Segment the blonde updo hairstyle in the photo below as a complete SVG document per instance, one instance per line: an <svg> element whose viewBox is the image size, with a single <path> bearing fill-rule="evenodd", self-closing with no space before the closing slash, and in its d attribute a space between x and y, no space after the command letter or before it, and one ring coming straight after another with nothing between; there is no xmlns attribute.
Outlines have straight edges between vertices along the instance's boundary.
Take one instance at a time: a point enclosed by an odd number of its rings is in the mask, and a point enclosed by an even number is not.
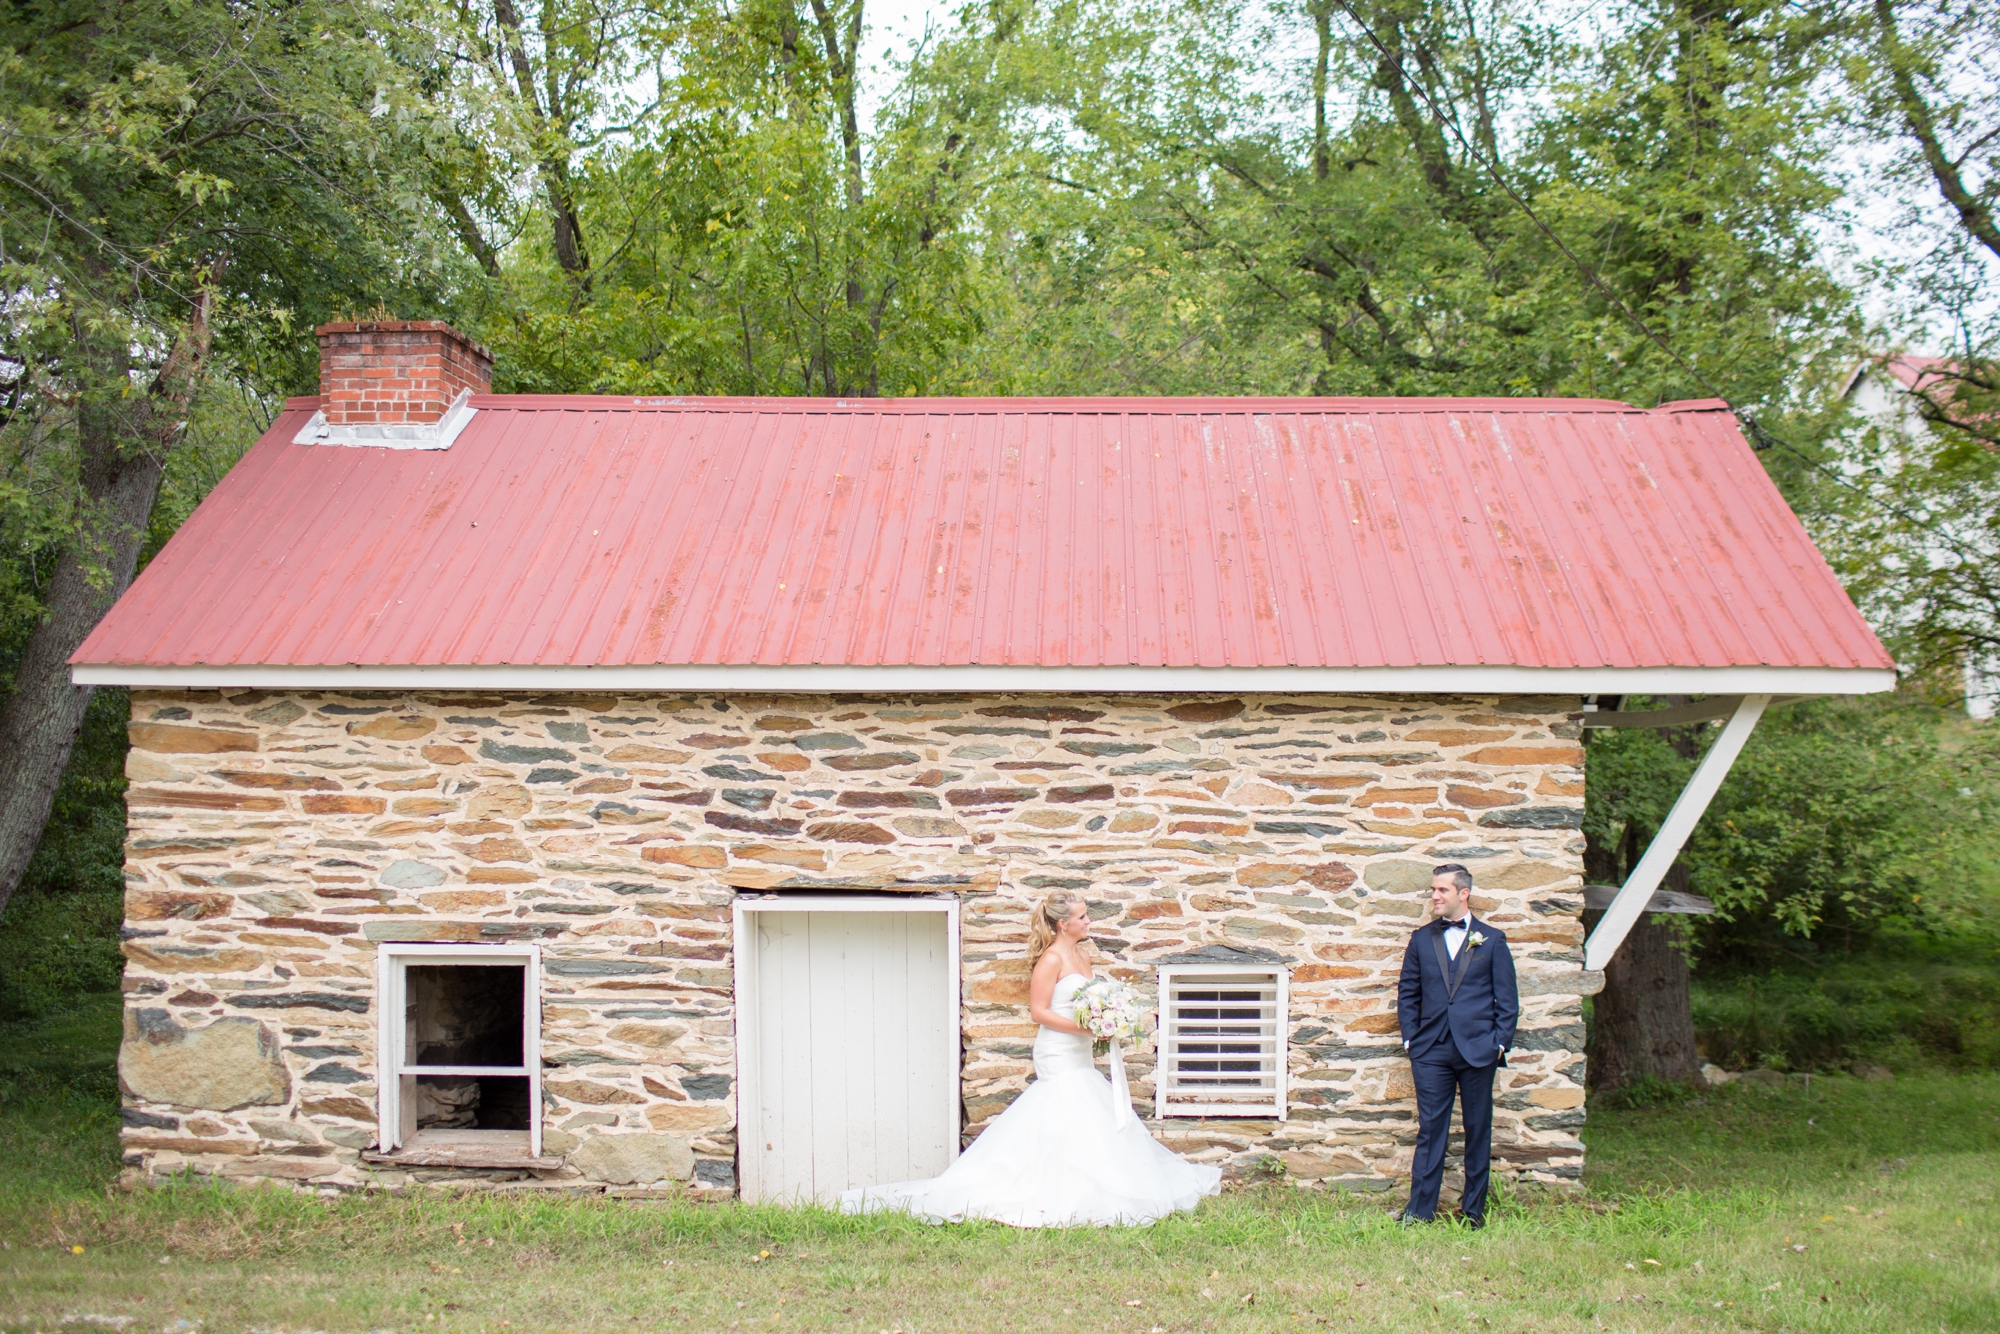
<svg viewBox="0 0 2000 1334"><path fill-rule="evenodd" d="M1063 890L1055 890L1048 894L1031 912L1029 958L1031 968L1057 939L1061 925L1066 921L1077 905L1085 902L1082 896Z"/></svg>

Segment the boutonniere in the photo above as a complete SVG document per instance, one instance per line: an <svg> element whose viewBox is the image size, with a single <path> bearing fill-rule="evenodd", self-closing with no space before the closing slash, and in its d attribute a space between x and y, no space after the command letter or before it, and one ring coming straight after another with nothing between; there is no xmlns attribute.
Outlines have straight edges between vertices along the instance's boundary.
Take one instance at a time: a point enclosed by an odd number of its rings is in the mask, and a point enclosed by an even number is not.
<svg viewBox="0 0 2000 1334"><path fill-rule="evenodd" d="M1477 947L1484 944L1486 939L1482 932L1474 931L1468 935L1467 942L1470 947Z"/></svg>

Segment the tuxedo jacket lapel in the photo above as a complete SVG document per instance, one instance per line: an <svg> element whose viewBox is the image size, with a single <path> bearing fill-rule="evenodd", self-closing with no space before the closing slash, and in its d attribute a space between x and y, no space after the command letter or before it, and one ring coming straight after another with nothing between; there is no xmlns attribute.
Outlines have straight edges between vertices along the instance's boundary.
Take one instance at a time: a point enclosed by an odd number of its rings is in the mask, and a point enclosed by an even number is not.
<svg viewBox="0 0 2000 1334"><path fill-rule="evenodd" d="M1470 962L1472 948L1470 937L1474 927L1469 914L1466 920L1467 938L1461 945L1455 968L1444 939L1445 929L1441 924L1433 926L1433 943L1439 966L1445 982L1448 1002L1454 1000L1456 992L1464 978Z"/></svg>
<svg viewBox="0 0 2000 1334"><path fill-rule="evenodd" d="M1465 920L1467 931L1466 938L1461 944L1457 962L1456 976L1452 985L1452 992L1454 1000L1456 991L1462 983L1469 969L1474 947L1472 937L1477 928L1474 920L1469 914Z"/></svg>

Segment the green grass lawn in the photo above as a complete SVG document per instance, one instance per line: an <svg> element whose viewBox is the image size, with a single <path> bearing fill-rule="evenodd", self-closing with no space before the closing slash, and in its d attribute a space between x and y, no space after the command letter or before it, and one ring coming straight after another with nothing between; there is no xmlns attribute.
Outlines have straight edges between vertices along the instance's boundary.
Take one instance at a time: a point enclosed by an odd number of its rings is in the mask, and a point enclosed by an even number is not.
<svg viewBox="0 0 2000 1334"><path fill-rule="evenodd" d="M895 1219L847 1219L817 1211L425 1194L328 1199L276 1189L224 1191L192 1185L124 1193L110 1187L117 1165L107 1039L115 1036L116 1008L100 1005L61 1022L0 1035L0 1329L75 1329L129 1319L130 1330L613 1330L617 1329L931 1331L1036 1330L1148 1331L1473 1328L1528 1330L1750 1329L1888 1331L2000 1329L2000 1075L1943 1073L1876 1084L1835 1077L1777 1090L1737 1087L1647 1110L1593 1110L1586 1193L1574 1199L1503 1197L1486 1231L1394 1228L1389 1197L1332 1197L1274 1182L1235 1192L1149 1230L1036 1233L983 1225L933 1228Z"/></svg>

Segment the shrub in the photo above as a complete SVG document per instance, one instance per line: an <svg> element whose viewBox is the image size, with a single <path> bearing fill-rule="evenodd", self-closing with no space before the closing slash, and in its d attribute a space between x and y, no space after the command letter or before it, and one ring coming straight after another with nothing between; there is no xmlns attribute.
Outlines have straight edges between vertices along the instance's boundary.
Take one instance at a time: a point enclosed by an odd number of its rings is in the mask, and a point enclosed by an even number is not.
<svg viewBox="0 0 2000 1334"><path fill-rule="evenodd" d="M16 893L0 922L0 1020L42 1017L69 1007L82 994L117 990L124 963L118 948L123 896L92 891Z"/></svg>
<svg viewBox="0 0 2000 1334"><path fill-rule="evenodd" d="M1719 912L1692 924L1699 955L1743 965L1781 959L1807 940L1863 947L1878 932L1993 932L1995 827L1989 813L2000 792L2000 730L1970 724L1909 695L1794 702L1766 714L1681 855L1691 889L1714 900ZM1591 874L1608 883L1622 883L1683 789L1697 762L1652 729L1594 731L1589 738L1589 779L1584 823ZM1720 729L1703 728L1681 738L1697 752L1712 744Z"/></svg>
<svg viewBox="0 0 2000 1334"><path fill-rule="evenodd" d="M1694 978L1692 1005L1698 1042L1705 1057L1726 1068L1774 1065L1786 1068L1830 1068L1858 1059L1905 1065L1926 1062L1962 1069L2000 1069L2000 946L1982 937L1934 942L1902 942L1866 955L1826 955L1791 960L1784 968L1751 974L1703 968Z"/></svg>
<svg viewBox="0 0 2000 1334"><path fill-rule="evenodd" d="M16 894L88 891L111 895L122 894L126 811L124 798L129 693L123 689L99 688L92 697L75 747L59 784L36 851Z"/></svg>

